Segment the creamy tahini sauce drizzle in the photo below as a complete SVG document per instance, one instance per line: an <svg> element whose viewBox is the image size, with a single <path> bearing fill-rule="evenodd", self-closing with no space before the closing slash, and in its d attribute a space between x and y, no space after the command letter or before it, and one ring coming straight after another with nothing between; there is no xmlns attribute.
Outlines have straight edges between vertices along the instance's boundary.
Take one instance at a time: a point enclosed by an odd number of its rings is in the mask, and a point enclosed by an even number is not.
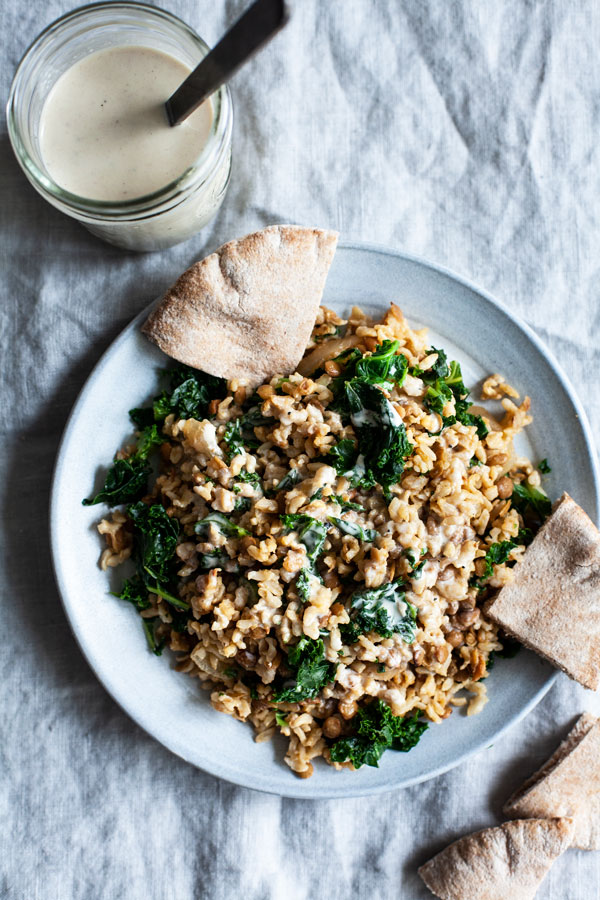
<svg viewBox="0 0 600 900"><path fill-rule="evenodd" d="M59 186L82 197L104 201L125 201L155 192L180 176L194 163L207 141L213 120L211 100L204 102L182 125L170 128L163 104L190 72L186 65L163 52L140 46L122 46L98 51L79 61L60 77L48 95L42 111L40 126L40 150L49 173Z"/></svg>

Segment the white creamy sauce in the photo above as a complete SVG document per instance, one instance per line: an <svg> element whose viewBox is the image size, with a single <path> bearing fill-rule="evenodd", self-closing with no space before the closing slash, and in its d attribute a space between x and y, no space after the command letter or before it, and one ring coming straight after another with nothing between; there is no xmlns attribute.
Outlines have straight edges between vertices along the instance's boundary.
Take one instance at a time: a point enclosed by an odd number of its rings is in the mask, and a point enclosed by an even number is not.
<svg viewBox="0 0 600 900"><path fill-rule="evenodd" d="M402 424L402 419L392 404L384 397L382 407L382 415L380 421L380 415L375 411L364 408L352 413L350 417L352 424L355 428L370 427L379 427L381 419L386 424L396 427Z"/></svg>
<svg viewBox="0 0 600 900"><path fill-rule="evenodd" d="M353 426L356 428L361 428L365 426L373 427L377 427L379 423L379 418L376 412L365 408L352 413L350 418Z"/></svg>
<svg viewBox="0 0 600 900"><path fill-rule="evenodd" d="M77 62L61 76L51 90L43 107L40 124L40 151L49 173L56 183L67 191L89 199L105 201L125 201L158 191L184 173L197 159L209 136L213 119L211 100L205 101L181 126L169 127L163 104L191 71L185 64L163 52L142 46L120 46L95 52Z"/></svg>

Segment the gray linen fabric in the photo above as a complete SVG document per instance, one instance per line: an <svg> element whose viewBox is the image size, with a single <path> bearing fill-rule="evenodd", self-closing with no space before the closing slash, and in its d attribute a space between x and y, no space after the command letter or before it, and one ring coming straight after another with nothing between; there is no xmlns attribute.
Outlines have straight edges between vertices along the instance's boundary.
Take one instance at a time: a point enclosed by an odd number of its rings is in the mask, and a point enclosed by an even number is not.
<svg viewBox="0 0 600 900"><path fill-rule="evenodd" d="M74 643L55 589L48 547L47 510L50 477L59 439L70 407L100 355L130 318L171 283L186 266L223 241L270 223L293 222L339 228L342 238L373 241L416 252L467 276L497 295L544 339L573 380L598 436L600 427L598 287L600 206L600 5L594 0L328 0L299 0L289 28L234 81L235 120L234 173L225 205L214 223L194 239L167 252L137 256L106 246L46 204L27 184L14 159L2 124L0 177L2 185L0 256L4 278L0 316L2 439L2 610L0 784L0 895L11 900L107 900L161 898L332 900L418 900L430 896L416 875L417 866L459 835L499 822L502 802L527 773L544 760L580 710L600 711L598 699L563 677L531 715L489 749L448 774L410 789L371 799L311 802L283 800L220 783L172 756L134 725L105 693ZM3 0L1 75L5 95L20 55L42 26L69 9L66 0ZM538 895L546 900L593 900L600 897L600 854L570 851L557 861ZM169 6L212 43L243 9L245 0L169 0Z"/></svg>

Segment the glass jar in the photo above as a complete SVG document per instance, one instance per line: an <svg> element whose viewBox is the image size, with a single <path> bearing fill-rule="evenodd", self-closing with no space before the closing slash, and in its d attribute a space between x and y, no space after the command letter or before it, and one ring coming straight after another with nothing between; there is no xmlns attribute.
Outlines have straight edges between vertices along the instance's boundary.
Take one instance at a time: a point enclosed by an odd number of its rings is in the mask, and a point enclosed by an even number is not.
<svg viewBox="0 0 600 900"><path fill-rule="evenodd" d="M210 50L204 41L179 18L161 9L137 2L102 2L76 9L47 27L27 50L17 69L10 92L7 109L9 135L14 152L29 181L42 196L61 211L79 221L92 233L113 244L129 249L146 251L166 248L189 238L212 219L223 201L230 177L233 110L229 91L226 84L212 95L213 117L210 135L199 157L180 177L154 193L131 200L114 202L96 201L70 193L59 186L49 174L40 152L40 120L45 100L59 77L81 59L98 50L131 45L148 47L171 55L193 69Z"/></svg>

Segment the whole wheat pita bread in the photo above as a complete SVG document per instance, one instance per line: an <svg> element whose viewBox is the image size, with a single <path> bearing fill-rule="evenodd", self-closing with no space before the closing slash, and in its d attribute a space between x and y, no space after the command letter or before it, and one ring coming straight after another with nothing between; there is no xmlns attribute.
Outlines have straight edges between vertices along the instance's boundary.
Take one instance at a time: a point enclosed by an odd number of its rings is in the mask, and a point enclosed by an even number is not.
<svg viewBox="0 0 600 900"><path fill-rule="evenodd" d="M504 812L507 817L531 818L565 816L573 817L575 823L571 845L586 850L600 849L600 720L587 713L580 717L574 727L547 762L530 777L511 797L504 806Z"/></svg>
<svg viewBox="0 0 600 900"><path fill-rule="evenodd" d="M502 825L465 836L447 847L419 869L419 874L429 889L442 900L516 900L531 900L555 859L569 846L573 823L569 818L513 820Z"/></svg>
<svg viewBox="0 0 600 900"><path fill-rule="evenodd" d="M488 618L586 687L595 690L600 684L600 532L582 509L566 492L555 505L552 513L514 570L514 580L503 588L485 609Z"/></svg>
<svg viewBox="0 0 600 900"><path fill-rule="evenodd" d="M184 363L213 375L245 380L252 388L278 374L284 375L294 371L304 352L312 330L337 241L337 233L313 228L280 225L269 227L224 245L214 253L189 268L168 291L142 327L142 331L168 355Z"/></svg>

